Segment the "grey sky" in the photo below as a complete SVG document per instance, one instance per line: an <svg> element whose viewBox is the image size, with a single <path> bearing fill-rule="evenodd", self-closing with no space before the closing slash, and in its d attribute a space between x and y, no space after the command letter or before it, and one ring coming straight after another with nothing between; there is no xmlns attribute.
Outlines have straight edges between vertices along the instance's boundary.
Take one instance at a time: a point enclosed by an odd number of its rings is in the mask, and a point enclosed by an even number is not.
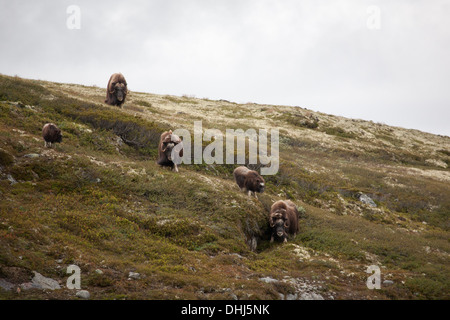
<svg viewBox="0 0 450 320"><path fill-rule="evenodd" d="M200 98L299 106L322 112L363 119L450 136L450 0L304 0L212 0L94 1L12 1L0 0L0 73L29 78L106 87L109 76L115 72L122 72L128 80L130 90L162 94L193 95ZM65 24L69 16L65 11L69 5L78 5L81 11L81 30L69 30ZM374 18L370 5L380 9L380 29L369 29L366 23Z"/></svg>

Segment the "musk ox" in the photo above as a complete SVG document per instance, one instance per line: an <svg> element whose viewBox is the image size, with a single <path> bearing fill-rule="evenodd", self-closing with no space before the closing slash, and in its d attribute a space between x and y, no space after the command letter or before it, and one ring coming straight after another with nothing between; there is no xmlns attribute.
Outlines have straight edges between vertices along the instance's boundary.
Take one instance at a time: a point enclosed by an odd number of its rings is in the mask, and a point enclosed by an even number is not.
<svg viewBox="0 0 450 320"><path fill-rule="evenodd" d="M51 123L48 123L43 126L43 128L42 132L45 143L45 147L51 147L53 142L54 143L61 143L62 141L62 135L61 131L55 124Z"/></svg>
<svg viewBox="0 0 450 320"><path fill-rule="evenodd" d="M283 240L283 242L287 242L288 234L296 235L299 230L299 214L297 208L295 204L289 200L279 200L272 205L269 218L269 223L272 233L270 242L273 242L275 237L278 239Z"/></svg>
<svg viewBox="0 0 450 320"><path fill-rule="evenodd" d="M121 107L125 101L125 99L128 93L127 84L124 76L120 73L113 73L110 78L107 86L107 90L105 102L110 105L117 106Z"/></svg>
<svg viewBox="0 0 450 320"><path fill-rule="evenodd" d="M250 197L252 192L256 199L257 197L256 192L260 193L264 192L265 182L264 178L257 172L249 169L244 166L240 166L235 169L233 173L235 180L241 191L247 192Z"/></svg>
<svg viewBox="0 0 450 320"><path fill-rule="evenodd" d="M177 148L179 151L179 156L181 157L183 156L182 141L179 136L172 133L172 130L165 132L161 134L158 150L158 159L157 163L158 165L171 167L174 171L178 172L177 164L173 162L172 155L172 151L177 145L181 144L181 149Z"/></svg>

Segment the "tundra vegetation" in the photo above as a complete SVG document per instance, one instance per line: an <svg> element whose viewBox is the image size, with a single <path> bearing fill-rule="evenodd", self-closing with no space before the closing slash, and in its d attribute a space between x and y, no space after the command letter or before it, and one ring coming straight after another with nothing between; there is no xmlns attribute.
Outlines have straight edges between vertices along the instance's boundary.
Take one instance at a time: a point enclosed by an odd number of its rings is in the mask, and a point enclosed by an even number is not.
<svg viewBox="0 0 450 320"><path fill-rule="evenodd" d="M450 290L449 236L450 188L450 138L371 122L327 115L303 108L233 102L132 92L122 109L104 104L104 88L30 80L0 75L0 279L14 285L13 291L0 288L1 299L76 299L75 292L65 287L67 266L74 264L81 268L81 287L95 299L269 299L317 297L328 299L448 299ZM204 128L228 129L280 128L280 169L276 175L265 177L265 191L256 199L243 194L234 181L233 171L238 165L220 165L210 164L182 165L179 174L165 169L156 164L160 134L174 128L192 129L193 120L201 120ZM295 203L300 214L299 232L286 243L270 242L269 211L275 201L288 199ZM30 281L34 271L62 282L60 290L16 290L19 285ZM44 123L56 123L64 135L63 143L44 149L41 130ZM371 265L381 266L381 290L368 290L366 268ZM376 206L361 202L361 194L370 197ZM129 280L130 271L141 276ZM257 171L259 165L248 165Z"/></svg>

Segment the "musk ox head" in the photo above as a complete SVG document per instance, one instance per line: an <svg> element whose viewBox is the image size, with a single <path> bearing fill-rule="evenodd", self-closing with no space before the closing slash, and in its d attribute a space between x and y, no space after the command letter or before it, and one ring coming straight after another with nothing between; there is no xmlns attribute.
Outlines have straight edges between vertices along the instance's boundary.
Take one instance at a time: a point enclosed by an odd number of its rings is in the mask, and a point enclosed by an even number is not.
<svg viewBox="0 0 450 320"><path fill-rule="evenodd" d="M121 73L115 73L110 77L107 88L107 92L105 102L106 104L120 106L125 102L125 99L128 93L127 83L124 77Z"/></svg>
<svg viewBox="0 0 450 320"><path fill-rule="evenodd" d="M247 188L255 192L262 193L264 192L265 186L265 182L264 178L255 171L249 171L247 175L247 182L248 186Z"/></svg>
<svg viewBox="0 0 450 320"><path fill-rule="evenodd" d="M125 84L123 83L113 83L112 86L111 84L110 93L116 96L116 98L119 102L123 102L125 99L127 92L127 88Z"/></svg>
<svg viewBox="0 0 450 320"><path fill-rule="evenodd" d="M286 211L285 209L279 209L271 214L269 224L272 229L272 236L276 236L277 238L281 240L286 241L287 237L288 237L289 223L289 219L287 218Z"/></svg>

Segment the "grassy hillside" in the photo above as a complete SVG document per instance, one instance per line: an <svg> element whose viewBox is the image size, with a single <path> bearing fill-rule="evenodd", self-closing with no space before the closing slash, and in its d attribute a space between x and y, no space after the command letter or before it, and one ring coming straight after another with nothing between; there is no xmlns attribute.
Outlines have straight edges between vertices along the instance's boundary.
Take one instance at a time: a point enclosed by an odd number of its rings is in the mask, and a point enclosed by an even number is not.
<svg viewBox="0 0 450 320"><path fill-rule="evenodd" d="M353 120L310 111L304 108L253 104L237 104L232 102L131 92L123 109L104 105L104 88L30 80L0 75L0 279L14 285L12 290L0 289L1 299L76 299L75 291L65 288L67 265L75 264L81 268L81 288L89 291L93 299L297 299L315 298L334 299L450 299L449 229L450 197L450 138L361 120ZM254 200L241 193L232 178L233 165L181 165L178 174L156 165L157 144L161 133L168 129L184 128L192 131L195 120L203 120L203 129L280 128L280 170L275 176L266 176L267 191ZM269 242L267 217L271 204L278 199L292 199L301 210L300 233L286 244ZM34 271L61 282L62 290L16 290L19 285L31 281ZM47 122L55 122L63 131L63 142L50 149L44 147L40 129ZM382 286L381 290L368 290L366 268L371 265L381 266ZM363 203L358 196L363 193L374 200L376 207ZM138 277L130 279L129 272L139 273Z"/></svg>

